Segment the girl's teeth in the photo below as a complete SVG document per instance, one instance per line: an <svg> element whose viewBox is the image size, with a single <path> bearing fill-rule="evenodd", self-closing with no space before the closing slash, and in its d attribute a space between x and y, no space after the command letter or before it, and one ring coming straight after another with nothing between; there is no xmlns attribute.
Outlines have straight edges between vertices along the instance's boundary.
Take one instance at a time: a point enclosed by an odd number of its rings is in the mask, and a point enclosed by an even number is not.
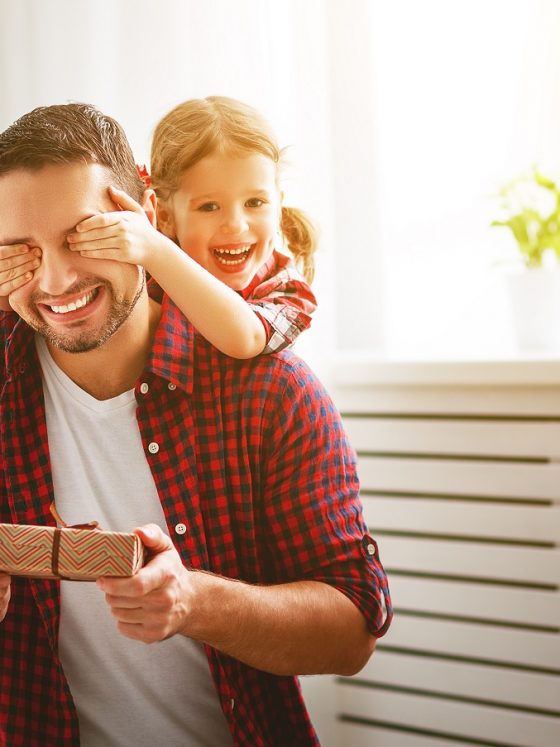
<svg viewBox="0 0 560 747"><path fill-rule="evenodd" d="M245 257L242 258L237 260L226 260L225 258L218 256L217 259L222 263L228 265L235 265L243 263L245 261Z"/></svg>
<svg viewBox="0 0 560 747"><path fill-rule="evenodd" d="M251 247L242 247L244 248L230 249L214 249L214 255L218 261L226 265L237 265L243 263L246 259L250 251ZM236 255L240 257L237 259L233 259L229 257L236 256Z"/></svg>

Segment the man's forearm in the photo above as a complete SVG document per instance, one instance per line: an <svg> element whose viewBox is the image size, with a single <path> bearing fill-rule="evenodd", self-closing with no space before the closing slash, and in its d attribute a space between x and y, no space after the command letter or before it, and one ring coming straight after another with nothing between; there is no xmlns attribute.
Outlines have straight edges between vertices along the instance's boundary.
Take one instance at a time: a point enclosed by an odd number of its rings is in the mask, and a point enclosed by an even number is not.
<svg viewBox="0 0 560 747"><path fill-rule="evenodd" d="M147 643L154 643L179 633L207 644L251 666L279 675L326 673L349 675L358 671L365 665L375 646L375 640L368 632L365 619L355 605L338 590L324 583L313 581L301 581L269 586L252 585L185 567L170 538L154 525L146 525L135 530L152 555L148 563L132 578L98 578L97 585L104 593L122 635Z"/></svg>
<svg viewBox="0 0 560 747"><path fill-rule="evenodd" d="M183 634L196 638L249 665L279 675L332 673L347 675L357 672L365 665L375 646L375 638L368 633L364 617L352 602L336 589L324 583L312 581L304 581L272 586L255 586L195 571L195 576L192 580L196 599L201 601L197 605Z"/></svg>

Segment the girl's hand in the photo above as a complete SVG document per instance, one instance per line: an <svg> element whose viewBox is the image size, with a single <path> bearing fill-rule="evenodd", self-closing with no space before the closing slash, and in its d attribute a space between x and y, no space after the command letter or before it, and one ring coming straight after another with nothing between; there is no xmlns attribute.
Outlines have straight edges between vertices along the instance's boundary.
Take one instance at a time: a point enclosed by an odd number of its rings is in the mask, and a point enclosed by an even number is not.
<svg viewBox="0 0 560 747"><path fill-rule="evenodd" d="M125 192L110 186L109 190L111 198L119 211L98 214L84 220L77 225L75 231L67 236L69 248L87 258L107 259L130 263L147 267L150 257L159 243L166 240L150 222L141 206Z"/></svg>
<svg viewBox="0 0 560 747"><path fill-rule="evenodd" d="M25 244L0 245L0 310L11 310L7 298L9 294L31 280L34 272L40 264L41 251L38 247L32 248Z"/></svg>

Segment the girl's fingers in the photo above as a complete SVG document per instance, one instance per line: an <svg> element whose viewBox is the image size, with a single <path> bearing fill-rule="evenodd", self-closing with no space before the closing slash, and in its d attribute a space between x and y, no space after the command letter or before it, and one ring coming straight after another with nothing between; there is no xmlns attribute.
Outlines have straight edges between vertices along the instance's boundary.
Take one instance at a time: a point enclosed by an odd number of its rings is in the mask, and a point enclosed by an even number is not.
<svg viewBox="0 0 560 747"><path fill-rule="evenodd" d="M70 248L75 251L83 252L84 251L113 250L117 250L122 252L126 244L125 240L112 236L107 237L102 237L95 239L85 240L69 243Z"/></svg>
<svg viewBox="0 0 560 747"><path fill-rule="evenodd" d="M4 282L11 281L30 271L35 270L40 264L40 259L34 256L30 260L29 255L23 255L23 256L11 258L8 260L0 260L0 282Z"/></svg>
<svg viewBox="0 0 560 747"><path fill-rule="evenodd" d="M76 232L80 233L117 224L122 221L123 217L121 212L107 212L97 214L85 219L76 225ZM74 232L68 235L76 235Z"/></svg>
<svg viewBox="0 0 560 747"><path fill-rule="evenodd" d="M122 262L134 264L132 260L128 260L123 254L121 250L114 248L107 248L103 249L91 250L80 249L80 255L86 258L116 260Z"/></svg>
<svg viewBox="0 0 560 747"><path fill-rule="evenodd" d="M0 278L4 272L14 271L27 265L36 267L40 263L38 258L34 255L30 255L28 251L24 254L13 256L4 259L0 258Z"/></svg>
<svg viewBox="0 0 560 747"><path fill-rule="evenodd" d="M14 244L10 245L6 245L0 246L0 260L3 260L12 257L24 255L30 253L30 247L26 244Z"/></svg>
<svg viewBox="0 0 560 747"><path fill-rule="evenodd" d="M85 232L83 229L79 232L75 232L67 235L67 241L71 249L75 250L80 248L78 245L95 241L104 240L102 241L113 240L113 247L118 240L115 228L119 226L117 222L109 225L89 229Z"/></svg>
<svg viewBox="0 0 560 747"><path fill-rule="evenodd" d="M6 297L13 291L19 288L32 279L34 271L40 264L41 251L38 247L32 248L25 244L10 245L0 246L0 296ZM2 308L6 308L3 303Z"/></svg>
<svg viewBox="0 0 560 747"><path fill-rule="evenodd" d="M22 286L30 280L31 280L33 276L33 272L30 271L12 280L5 282L0 282L0 296L8 296L12 292Z"/></svg>
<svg viewBox="0 0 560 747"><path fill-rule="evenodd" d="M127 210L135 213L144 214L143 208L129 195L125 192L113 186L109 186L109 190L111 198L115 204L123 210Z"/></svg>

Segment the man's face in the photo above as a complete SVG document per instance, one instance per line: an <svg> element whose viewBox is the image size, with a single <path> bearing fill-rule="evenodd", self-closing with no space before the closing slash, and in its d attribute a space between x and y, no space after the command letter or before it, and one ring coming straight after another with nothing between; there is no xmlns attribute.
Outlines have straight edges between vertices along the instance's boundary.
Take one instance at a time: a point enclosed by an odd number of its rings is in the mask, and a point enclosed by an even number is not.
<svg viewBox="0 0 560 747"><path fill-rule="evenodd" d="M12 293L9 298L10 306L52 345L64 351L74 353L92 350L107 341L128 318L144 288L144 277L141 269L133 265L114 261L85 258L68 248L66 237L81 220L99 213L116 210L106 190L112 176L105 167L95 164L76 164L46 166L37 171L20 169L0 177L0 244L24 243L42 250L41 263L32 280Z"/></svg>

